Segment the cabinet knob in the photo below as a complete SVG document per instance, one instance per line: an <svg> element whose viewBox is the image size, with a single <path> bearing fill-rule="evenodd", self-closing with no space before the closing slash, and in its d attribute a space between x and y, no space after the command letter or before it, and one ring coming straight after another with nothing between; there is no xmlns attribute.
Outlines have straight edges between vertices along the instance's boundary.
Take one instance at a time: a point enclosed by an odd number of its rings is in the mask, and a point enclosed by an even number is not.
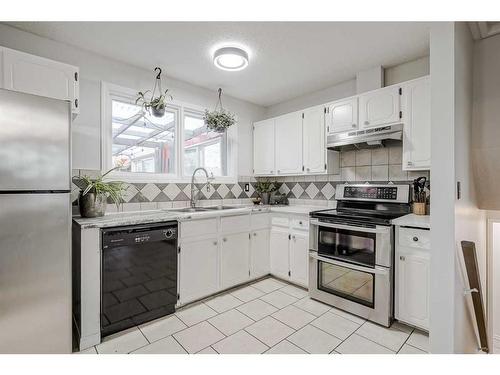
<svg viewBox="0 0 500 375"><path fill-rule="evenodd" d="M257 236L257 233L255 232L254 231L253 236Z"/></svg>
<svg viewBox="0 0 500 375"><path fill-rule="evenodd" d="M352 126L352 128L355 128L356 126L357 125L353 123Z"/></svg>
<svg viewBox="0 0 500 375"><path fill-rule="evenodd" d="M299 221L299 225L302 225L304 223L301 221Z"/></svg>
<svg viewBox="0 0 500 375"><path fill-rule="evenodd" d="M213 245L217 245L217 241L215 241L214 240Z"/></svg>
<svg viewBox="0 0 500 375"><path fill-rule="evenodd" d="M277 170L278 175L280 172L280 170Z"/></svg>
<svg viewBox="0 0 500 375"><path fill-rule="evenodd" d="M311 171L310 170L310 168L306 168L307 172Z"/></svg>
<svg viewBox="0 0 500 375"><path fill-rule="evenodd" d="M271 169L270 174L273 174L273 170L272 171Z"/></svg>
<svg viewBox="0 0 500 375"><path fill-rule="evenodd" d="M415 242L417 242L419 240L418 237L416 237L416 236L411 239Z"/></svg>
<svg viewBox="0 0 500 375"><path fill-rule="evenodd" d="M399 257L401 261L405 261L405 256L401 256Z"/></svg>
<svg viewBox="0 0 500 375"><path fill-rule="evenodd" d="M369 125L369 121L364 121L364 125Z"/></svg>
<svg viewBox="0 0 500 375"><path fill-rule="evenodd" d="M227 242L227 238L223 238L223 242Z"/></svg>

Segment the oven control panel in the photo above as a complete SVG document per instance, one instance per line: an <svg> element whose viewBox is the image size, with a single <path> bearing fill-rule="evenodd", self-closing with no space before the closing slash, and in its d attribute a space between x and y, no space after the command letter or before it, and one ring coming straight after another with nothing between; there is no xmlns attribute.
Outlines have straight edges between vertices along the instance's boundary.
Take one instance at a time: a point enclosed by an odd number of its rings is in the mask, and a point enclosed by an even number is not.
<svg viewBox="0 0 500 375"><path fill-rule="evenodd" d="M409 186L399 185L355 185L344 184L337 186L336 199L354 200L373 201L385 201L403 203L408 203L409 191Z"/></svg>
<svg viewBox="0 0 500 375"><path fill-rule="evenodd" d="M344 198L362 198L373 199L396 200L397 198L397 187L344 187Z"/></svg>

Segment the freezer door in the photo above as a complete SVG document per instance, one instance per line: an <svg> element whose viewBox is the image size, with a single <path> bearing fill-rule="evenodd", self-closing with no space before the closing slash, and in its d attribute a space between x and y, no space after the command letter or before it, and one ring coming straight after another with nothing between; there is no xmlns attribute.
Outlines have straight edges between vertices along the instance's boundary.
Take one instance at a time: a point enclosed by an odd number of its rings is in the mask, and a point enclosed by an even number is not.
<svg viewBox="0 0 500 375"><path fill-rule="evenodd" d="M57 100L6 90L0 90L0 191L23 190L70 190L70 106L69 102Z"/></svg>
<svg viewBox="0 0 500 375"><path fill-rule="evenodd" d="M72 348L70 224L70 197L68 193L60 194L0 194L0 353L70 353Z"/></svg>

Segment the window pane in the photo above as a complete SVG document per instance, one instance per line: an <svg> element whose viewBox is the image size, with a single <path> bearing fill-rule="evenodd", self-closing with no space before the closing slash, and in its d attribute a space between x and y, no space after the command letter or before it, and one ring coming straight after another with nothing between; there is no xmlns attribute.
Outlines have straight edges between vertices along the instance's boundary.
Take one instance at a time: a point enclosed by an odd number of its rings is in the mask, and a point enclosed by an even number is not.
<svg viewBox="0 0 500 375"><path fill-rule="evenodd" d="M215 176L227 176L227 156L226 137L225 133L219 133L207 130L201 115L191 114L184 115L184 174L188 176L192 174L197 167L204 167L207 171Z"/></svg>
<svg viewBox="0 0 500 375"><path fill-rule="evenodd" d="M161 118L155 117L146 112L144 116L140 106L134 104L112 100L112 147L113 167L122 166L119 171L149 173L175 173L175 132L177 117L176 112L167 110Z"/></svg>

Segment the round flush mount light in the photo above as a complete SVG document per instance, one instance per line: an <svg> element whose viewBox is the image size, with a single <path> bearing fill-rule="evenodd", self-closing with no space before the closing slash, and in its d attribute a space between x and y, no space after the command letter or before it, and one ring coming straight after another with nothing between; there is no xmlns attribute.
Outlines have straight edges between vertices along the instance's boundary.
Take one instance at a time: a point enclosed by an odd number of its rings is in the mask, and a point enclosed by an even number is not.
<svg viewBox="0 0 500 375"><path fill-rule="evenodd" d="M225 47L218 49L214 52L213 61L216 67L223 70L230 71L238 71L243 69L248 66L248 53L242 49L235 47Z"/></svg>

